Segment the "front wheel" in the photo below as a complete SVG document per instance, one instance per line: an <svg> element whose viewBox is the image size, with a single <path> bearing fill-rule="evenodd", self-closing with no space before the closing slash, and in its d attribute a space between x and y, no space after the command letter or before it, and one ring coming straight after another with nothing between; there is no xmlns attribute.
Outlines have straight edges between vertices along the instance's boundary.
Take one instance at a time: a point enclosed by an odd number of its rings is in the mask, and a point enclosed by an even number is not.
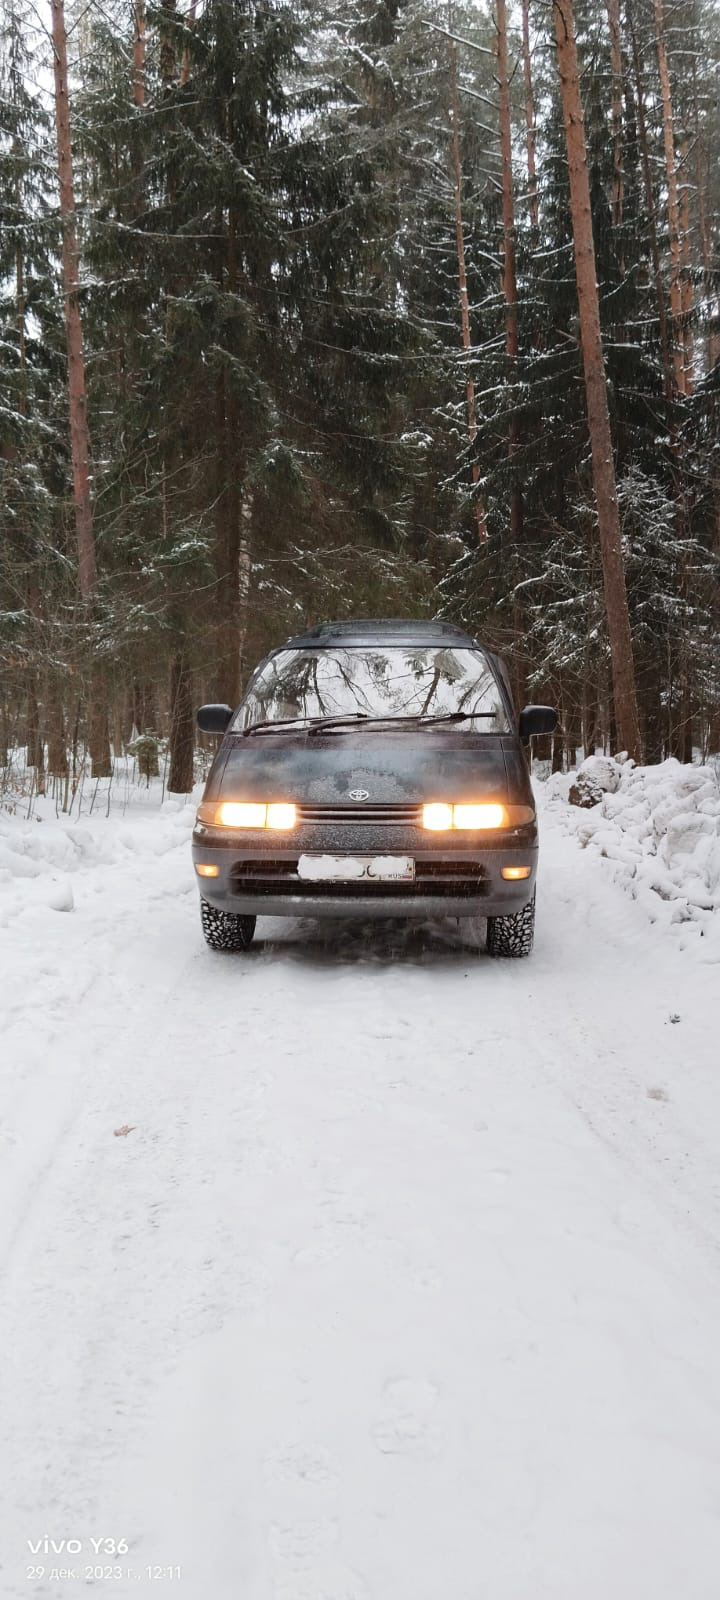
<svg viewBox="0 0 720 1600"><path fill-rule="evenodd" d="M257 920L255 916L241 915L218 910L201 898L201 918L203 933L208 946L215 951L239 951L247 949L250 945L254 934Z"/></svg>
<svg viewBox="0 0 720 1600"><path fill-rule="evenodd" d="M528 956L533 949L535 917L535 896L520 912L487 918L487 951L490 956L496 958L515 958Z"/></svg>

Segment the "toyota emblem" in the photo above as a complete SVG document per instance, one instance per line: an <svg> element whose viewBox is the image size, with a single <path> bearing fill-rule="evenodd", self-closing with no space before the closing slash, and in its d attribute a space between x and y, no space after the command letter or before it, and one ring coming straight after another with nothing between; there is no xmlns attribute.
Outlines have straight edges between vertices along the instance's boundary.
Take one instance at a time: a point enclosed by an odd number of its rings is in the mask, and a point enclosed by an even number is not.
<svg viewBox="0 0 720 1600"><path fill-rule="evenodd" d="M354 801L366 801L369 797L369 791L362 789L354 789L349 792L349 798Z"/></svg>

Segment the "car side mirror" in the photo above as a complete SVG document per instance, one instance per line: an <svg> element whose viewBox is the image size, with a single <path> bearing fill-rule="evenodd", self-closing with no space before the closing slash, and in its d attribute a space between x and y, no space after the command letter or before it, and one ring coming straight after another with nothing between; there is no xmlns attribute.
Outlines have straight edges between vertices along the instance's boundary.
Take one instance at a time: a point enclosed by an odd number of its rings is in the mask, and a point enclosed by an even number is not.
<svg viewBox="0 0 720 1600"><path fill-rule="evenodd" d="M519 721L519 735L522 741L527 742L531 737L550 734L556 730L558 723L557 713L553 708L541 705L529 705L524 708L520 714Z"/></svg>
<svg viewBox="0 0 720 1600"><path fill-rule="evenodd" d="M201 707L197 712L196 719L199 730L204 733L211 734L225 734L233 715L231 707L225 704L209 704Z"/></svg>

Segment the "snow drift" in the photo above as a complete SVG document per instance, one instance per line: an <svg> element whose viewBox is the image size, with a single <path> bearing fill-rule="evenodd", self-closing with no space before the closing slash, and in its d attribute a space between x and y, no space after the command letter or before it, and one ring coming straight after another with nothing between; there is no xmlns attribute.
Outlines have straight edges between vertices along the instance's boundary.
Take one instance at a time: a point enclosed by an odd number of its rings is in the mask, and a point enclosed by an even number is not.
<svg viewBox="0 0 720 1600"><path fill-rule="evenodd" d="M610 861L615 880L642 904L652 920L681 928L683 944L699 938L708 939L707 956L720 961L720 785L716 769L710 765L687 766L672 758L656 766L640 767L629 761L593 755L574 773L553 775L546 784L546 805L549 815L577 838L578 843ZM569 803L569 797L580 792L584 809Z"/></svg>

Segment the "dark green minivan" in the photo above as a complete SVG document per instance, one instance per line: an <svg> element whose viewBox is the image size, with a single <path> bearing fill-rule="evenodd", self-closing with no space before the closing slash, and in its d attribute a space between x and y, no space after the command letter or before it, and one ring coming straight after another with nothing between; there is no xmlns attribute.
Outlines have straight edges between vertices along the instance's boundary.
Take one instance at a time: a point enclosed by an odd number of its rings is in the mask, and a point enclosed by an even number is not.
<svg viewBox="0 0 720 1600"><path fill-rule="evenodd" d="M193 835L193 859L201 896L202 925L207 942L215 950L244 950L252 939L257 916L423 917L433 914L487 918L487 950L494 956L525 956L533 946L538 838L527 756L531 736L553 731L557 719L550 707L529 706L516 718L507 672L500 660L462 629L446 623L402 620L366 620L321 624L273 651L254 671L239 707L207 704L197 713L200 730L224 735L208 778Z"/></svg>

